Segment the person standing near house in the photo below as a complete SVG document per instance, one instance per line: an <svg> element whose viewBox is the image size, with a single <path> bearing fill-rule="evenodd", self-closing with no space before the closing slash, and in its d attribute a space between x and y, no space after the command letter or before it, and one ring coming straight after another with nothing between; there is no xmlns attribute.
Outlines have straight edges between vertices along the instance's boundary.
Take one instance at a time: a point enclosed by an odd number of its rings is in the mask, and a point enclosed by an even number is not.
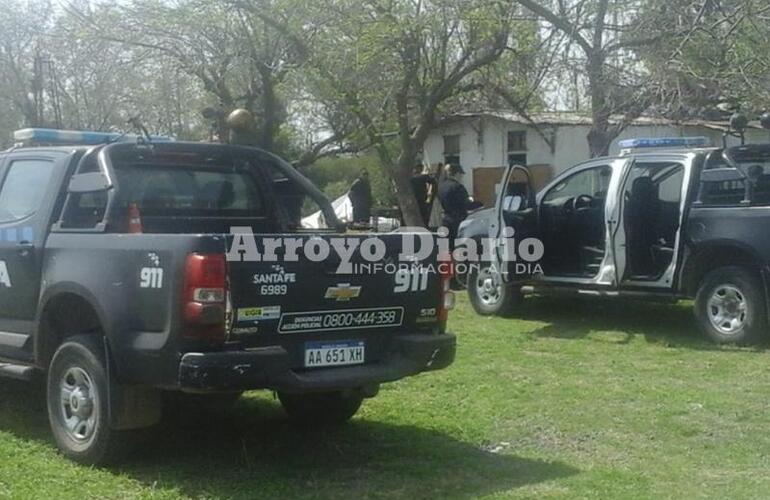
<svg viewBox="0 0 770 500"><path fill-rule="evenodd" d="M353 223L368 223L370 219L371 215L372 197L371 188L368 171L362 169L359 175L350 187L348 194L353 210Z"/></svg>
<svg viewBox="0 0 770 500"><path fill-rule="evenodd" d="M444 212L442 219L442 225L448 228L449 232L448 236L450 240L450 248L454 248L454 240L456 239L460 224L467 216L469 210L473 210L481 207L481 203L473 200L469 195L468 191L462 183L464 172L463 168L458 164L448 164L445 168L446 178L439 187L438 192L438 197Z"/></svg>
<svg viewBox="0 0 770 500"><path fill-rule="evenodd" d="M417 164L414 169L413 176L411 179L411 186L417 202L421 217L424 226L428 226L430 215L430 211L433 199L436 189L436 179L429 173L424 171L422 164Z"/></svg>

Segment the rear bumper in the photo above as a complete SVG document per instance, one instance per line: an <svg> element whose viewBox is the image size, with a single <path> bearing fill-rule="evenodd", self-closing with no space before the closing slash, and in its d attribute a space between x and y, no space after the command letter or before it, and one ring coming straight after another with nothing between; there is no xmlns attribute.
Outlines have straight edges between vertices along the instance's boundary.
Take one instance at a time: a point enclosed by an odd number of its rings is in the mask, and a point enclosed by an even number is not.
<svg viewBox="0 0 770 500"><path fill-rule="evenodd" d="M391 350L379 362L365 365L298 371L290 368L288 351L279 346L272 346L247 350L207 353L188 353L183 355L179 368L179 385L182 390L202 391L268 389L289 392L308 392L338 390L365 386L396 380L422 372L445 368L454 361L456 346L455 336L451 334L415 334L395 337Z"/></svg>

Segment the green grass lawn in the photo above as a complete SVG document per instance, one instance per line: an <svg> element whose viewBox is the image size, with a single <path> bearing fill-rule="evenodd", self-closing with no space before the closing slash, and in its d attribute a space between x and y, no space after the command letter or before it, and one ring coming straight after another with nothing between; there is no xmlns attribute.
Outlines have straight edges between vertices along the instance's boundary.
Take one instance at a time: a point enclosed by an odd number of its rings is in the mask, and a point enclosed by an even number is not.
<svg viewBox="0 0 770 500"><path fill-rule="evenodd" d="M675 497L766 498L770 495L770 427L767 416L770 397L770 362L765 350L715 347L700 338L688 307L618 302L530 299L522 320L478 318L462 299L450 325L459 338L458 360L449 369L384 386L377 398L367 401L349 426L329 432L300 431L291 427L270 394L250 393L228 415L180 420L158 432L138 456L120 467L98 470L75 465L57 455L49 434L41 389L0 379L0 498L231 498L305 497L310 498L474 498L478 497L637 498Z"/></svg>

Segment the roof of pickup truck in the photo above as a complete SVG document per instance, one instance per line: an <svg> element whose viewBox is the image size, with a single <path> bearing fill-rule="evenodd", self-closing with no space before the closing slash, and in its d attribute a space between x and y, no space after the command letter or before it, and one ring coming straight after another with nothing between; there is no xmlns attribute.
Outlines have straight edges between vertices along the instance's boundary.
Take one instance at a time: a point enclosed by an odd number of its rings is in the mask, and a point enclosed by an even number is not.
<svg viewBox="0 0 770 500"><path fill-rule="evenodd" d="M632 152L624 155L620 155L616 158L626 158L632 156L636 158L641 158L656 157L662 155L683 155L704 153L705 154L722 149L721 148L713 147L704 147L702 148L692 148L670 149L655 151Z"/></svg>
<svg viewBox="0 0 770 500"><path fill-rule="evenodd" d="M106 142L95 144L54 144L18 144L6 150L0 151L0 157L4 156L11 153L32 151L37 152L49 152L64 153L83 152L106 146L116 146L124 151L134 147L145 147L149 145L166 150L186 150L192 153L196 152L203 153L205 150L211 152L243 147L228 144L187 141L169 141L147 142L141 139L133 140L122 140L114 142Z"/></svg>
<svg viewBox="0 0 770 500"><path fill-rule="evenodd" d="M97 145L121 142L135 142L145 139L145 136L115 132L102 132L40 128L27 128L14 131L13 137L16 144L31 145ZM166 136L146 134L146 140L150 142L169 142L174 140Z"/></svg>
<svg viewBox="0 0 770 500"><path fill-rule="evenodd" d="M167 143L174 143L173 139L166 136L156 135L141 136L116 132L102 132L40 128L28 128L17 130L13 134L14 146L4 151L0 151L0 156L13 152L22 152L32 150L37 151L68 152L83 151L94 147L117 143L126 144L140 144L150 142L154 144Z"/></svg>
<svg viewBox="0 0 770 500"><path fill-rule="evenodd" d="M68 153L78 151L85 151L92 148L94 146L76 145L71 145L69 146L26 146L20 147L16 146L2 151L0 151L0 156L4 156L11 153L18 152L34 151L39 152L49 152Z"/></svg>

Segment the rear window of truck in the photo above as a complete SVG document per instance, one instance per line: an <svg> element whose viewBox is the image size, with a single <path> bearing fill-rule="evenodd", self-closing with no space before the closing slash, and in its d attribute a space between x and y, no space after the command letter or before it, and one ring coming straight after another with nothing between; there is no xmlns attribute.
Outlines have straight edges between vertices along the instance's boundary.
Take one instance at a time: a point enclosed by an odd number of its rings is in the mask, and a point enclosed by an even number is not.
<svg viewBox="0 0 770 500"><path fill-rule="evenodd" d="M750 193L750 204L756 206L770 206L770 150L750 147L743 150L738 150L733 152L733 159L746 173L750 173L755 178L755 184ZM717 182L702 182L699 199L703 205L724 206L736 206L742 203L747 194L746 181L742 180L728 180ZM711 156L705 166L704 170L715 169L734 169L727 162L720 153Z"/></svg>
<svg viewBox="0 0 770 500"><path fill-rule="evenodd" d="M134 203L144 216L205 216L228 217L266 217L265 203L258 186L250 172L231 169L202 168L197 166L131 165L116 165L115 171L120 192L119 204L124 207Z"/></svg>
<svg viewBox="0 0 770 500"><path fill-rule="evenodd" d="M113 203L108 231L129 232L132 208L137 207L143 233L188 234L215 234L228 233L231 226L250 226L258 232L275 230L277 222L270 214L274 212L263 187L249 167L184 164L143 163L115 162L114 167L117 195ZM89 200L79 199L80 203L89 204Z"/></svg>
<svg viewBox="0 0 770 500"><path fill-rule="evenodd" d="M69 193L60 222L62 229L91 229L121 232L135 231L137 227L128 225L135 206L137 210L143 233L227 233L232 226L250 226L256 232L291 231L302 227L302 217L307 214L307 194L299 183L290 179L268 159L254 157L248 152L219 147L201 148L201 152L159 148L151 150L115 148L110 152L111 168L114 173L115 197L106 192ZM97 164L93 157L89 163L86 157L79 166L78 174L94 171L89 166Z"/></svg>

